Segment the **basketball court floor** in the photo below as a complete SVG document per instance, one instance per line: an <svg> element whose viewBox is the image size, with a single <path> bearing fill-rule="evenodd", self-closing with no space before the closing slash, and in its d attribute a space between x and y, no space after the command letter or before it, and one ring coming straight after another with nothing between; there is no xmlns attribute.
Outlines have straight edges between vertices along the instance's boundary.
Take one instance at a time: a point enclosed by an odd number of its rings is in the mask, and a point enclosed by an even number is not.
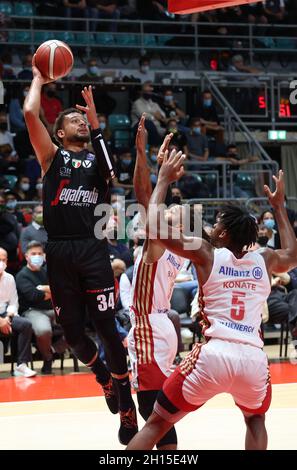
<svg viewBox="0 0 297 470"><path fill-rule="evenodd" d="M70 368L65 370L63 376L57 366L54 376L38 376L34 378L13 378L3 371L4 366L0 366L0 428L6 432L1 433L0 450L7 450L70 449L83 450L112 450L123 449L117 439L119 417L110 413L107 408L101 392L92 375L83 368L81 373L73 373ZM177 426L180 450L191 449L209 450L220 449L244 449L245 426L240 412L228 395L223 394L216 397L199 410L183 419ZM296 431L297 413L297 364L289 362L275 362L271 364L271 371L273 387L273 396L272 405L267 415L267 426L269 438L269 449L297 449ZM140 420L141 427L144 421Z"/></svg>

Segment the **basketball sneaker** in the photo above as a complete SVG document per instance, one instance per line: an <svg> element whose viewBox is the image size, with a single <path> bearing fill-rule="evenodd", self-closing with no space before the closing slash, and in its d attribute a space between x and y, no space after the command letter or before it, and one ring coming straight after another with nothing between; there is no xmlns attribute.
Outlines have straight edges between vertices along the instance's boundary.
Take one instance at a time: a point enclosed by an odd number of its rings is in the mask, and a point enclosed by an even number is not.
<svg viewBox="0 0 297 470"><path fill-rule="evenodd" d="M137 419L135 406L132 407L127 410L123 411L120 410L120 417L121 423L120 428L118 434L119 442L123 445L127 445L135 435L138 431Z"/></svg>
<svg viewBox="0 0 297 470"><path fill-rule="evenodd" d="M14 376L17 377L21 376L26 377L32 377L36 376L37 372L31 369L25 363L21 363L23 364L18 365L15 370L14 372Z"/></svg>

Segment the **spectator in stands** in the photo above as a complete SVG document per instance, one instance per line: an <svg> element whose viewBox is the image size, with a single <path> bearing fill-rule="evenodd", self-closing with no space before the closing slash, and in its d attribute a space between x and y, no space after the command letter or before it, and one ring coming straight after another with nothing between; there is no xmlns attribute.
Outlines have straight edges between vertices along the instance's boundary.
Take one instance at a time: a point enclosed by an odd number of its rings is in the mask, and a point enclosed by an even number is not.
<svg viewBox="0 0 297 470"><path fill-rule="evenodd" d="M17 132L26 130L26 127L23 115L23 104L24 100L28 93L29 87L30 86L26 85L20 89L16 89L9 103L9 114L10 124L12 132Z"/></svg>
<svg viewBox="0 0 297 470"><path fill-rule="evenodd" d="M1 55L2 70L2 79L8 80L12 79L16 79L16 76L13 69L13 64L12 66L13 61L12 56L10 52L6 52Z"/></svg>
<svg viewBox="0 0 297 470"><path fill-rule="evenodd" d="M43 181L42 177L38 177L40 178L37 178L35 186L35 193L32 198L33 201L37 201L42 202L42 197L43 185Z"/></svg>
<svg viewBox="0 0 297 470"><path fill-rule="evenodd" d="M102 79L100 75L100 68L98 67L97 60L96 58L92 58L88 60L86 73L78 78L82 81L89 81L87 82L103 80Z"/></svg>
<svg viewBox="0 0 297 470"><path fill-rule="evenodd" d="M30 184L30 180L27 176L21 175L23 176L20 176L16 184L14 191L17 195L19 200L24 201L28 201L32 200L31 197Z"/></svg>
<svg viewBox="0 0 297 470"><path fill-rule="evenodd" d="M0 332L5 335L17 334L17 366L14 375L16 376L33 377L37 373L28 367L28 363L32 360L31 348L32 328L30 321L18 315L18 298L15 281L13 276L5 271L7 266L8 256L6 250L1 247L0 250Z"/></svg>
<svg viewBox="0 0 297 470"><path fill-rule="evenodd" d="M6 202L6 197L2 194L0 197L0 246L7 251L8 255L8 260L13 263L15 263L17 259L17 250L19 239L20 233L20 229L19 225L15 216L7 211Z"/></svg>
<svg viewBox="0 0 297 470"><path fill-rule="evenodd" d="M173 92L170 88L164 91L164 92L162 108L167 118L167 119L174 118L179 122L180 121L185 119L186 115L184 111L180 108L178 103L175 99Z"/></svg>
<svg viewBox="0 0 297 470"><path fill-rule="evenodd" d="M5 143L7 144L0 144L0 175L1 173L17 175L19 172L20 165L19 158L16 152L9 143ZM1 137L1 130L0 132L0 139Z"/></svg>
<svg viewBox="0 0 297 470"><path fill-rule="evenodd" d="M142 96L133 103L131 112L132 116L132 125L136 133L139 121L144 112L146 115L145 125L148 133L148 145L158 145L161 143L165 130L161 125L166 125L166 117L164 112L157 103L153 101L153 93L154 89L151 81L147 81L142 86Z"/></svg>
<svg viewBox="0 0 297 470"><path fill-rule="evenodd" d="M84 18L86 13L86 6L87 8L86 0L63 0L64 9L64 13L67 18ZM67 24L68 30L72 29L73 30L79 30L83 29L83 22L76 22L68 21Z"/></svg>
<svg viewBox="0 0 297 470"><path fill-rule="evenodd" d="M18 74L18 79L23 80L27 80L31 82L33 78L32 67L32 61L33 57L32 54L26 54L23 58L22 64L23 68Z"/></svg>
<svg viewBox="0 0 297 470"><path fill-rule="evenodd" d="M154 82L155 77L155 73L153 69L151 67L151 62L150 58L146 55L140 57L139 62L139 70L133 72L133 78L138 79L143 83L148 82Z"/></svg>
<svg viewBox="0 0 297 470"><path fill-rule="evenodd" d="M109 221L106 228L106 234L108 242L108 248L111 261L115 259L119 259L123 261L126 265L128 267L133 263L130 251L128 247L124 243L119 243L118 236L118 217L112 216Z"/></svg>
<svg viewBox="0 0 297 470"><path fill-rule="evenodd" d="M62 12L60 11L61 5L61 0L43 0L39 2L39 6L38 11L41 16L50 16L57 17L62 16Z"/></svg>
<svg viewBox="0 0 297 470"><path fill-rule="evenodd" d="M226 149L226 153L216 158L219 162L219 160L227 161L231 164L232 170L240 170L240 167L249 163L251 163L259 160L257 156L248 156L247 158L241 159L239 155L238 149L236 144L229 144Z"/></svg>
<svg viewBox="0 0 297 470"><path fill-rule="evenodd" d="M264 1L263 9L268 23L282 23L285 18L286 13L285 6L285 1L283 0L268 0Z"/></svg>
<svg viewBox="0 0 297 470"><path fill-rule="evenodd" d="M172 186L171 191L171 203L180 205L183 198L182 192L181 192L180 188L176 186Z"/></svg>
<svg viewBox="0 0 297 470"><path fill-rule="evenodd" d="M223 141L223 128L220 123L216 107L213 98L212 93L208 90L204 90L197 106L194 111L194 114L200 116L201 122L205 127L207 135L215 136L218 140Z"/></svg>
<svg viewBox="0 0 297 470"><path fill-rule="evenodd" d="M280 239L277 229L276 231L276 227L274 215L270 210L269 210L262 212L262 213L259 218L259 221L260 229L262 229L259 234L260 237L260 235L268 237L267 246L273 249L279 249L280 247Z"/></svg>
<svg viewBox="0 0 297 470"><path fill-rule="evenodd" d="M255 67L247 65L244 64L244 59L242 55L238 54L237 54L232 57L231 64L229 67L229 71L232 72L240 73L244 73L259 74L263 72L259 69ZM236 76L232 76L232 80L236 78Z"/></svg>
<svg viewBox="0 0 297 470"><path fill-rule="evenodd" d="M17 208L17 194L16 192L9 189L4 192L6 199L6 212L14 216L19 224L23 227L27 226L23 213L19 210Z"/></svg>
<svg viewBox="0 0 297 470"><path fill-rule="evenodd" d="M133 188L133 182L134 162L132 158L131 152L129 148L123 149L122 150L118 157L116 165L116 176L113 181L113 187L118 191L113 191L130 198Z"/></svg>
<svg viewBox="0 0 297 470"><path fill-rule="evenodd" d="M53 351L51 345L52 341L53 327L60 333L56 343L52 346L56 352L63 352L66 348L66 344L61 331L55 323L55 316L51 301L51 295L46 270L43 266L45 260L43 246L38 242L32 241L28 244L25 256L27 265L20 270L16 277L16 283L19 297L20 307L20 313L31 322L36 339L38 349L42 356L44 363L41 370L42 374L52 374L52 368Z"/></svg>
<svg viewBox="0 0 297 470"><path fill-rule="evenodd" d="M105 141L112 150L113 148L113 139L111 130L109 126L108 120L105 114L97 114L98 119L100 128Z"/></svg>
<svg viewBox="0 0 297 470"><path fill-rule="evenodd" d="M34 208L32 216L32 223L22 230L20 238L21 251L23 254L26 253L28 244L33 241L38 241L36 242L40 243L44 248L47 241L47 233L43 225L43 209L42 205L39 205Z"/></svg>
<svg viewBox="0 0 297 470"><path fill-rule="evenodd" d="M118 0L96 0L91 2L95 6L91 8L92 12L92 18L101 19L111 19L116 20L110 24L110 31L114 32L117 31L117 21L120 17L119 3ZM92 23L92 31L96 30L96 23Z"/></svg>
<svg viewBox="0 0 297 470"><path fill-rule="evenodd" d="M7 113L4 111L0 111L0 146L5 145L3 144L8 144L11 146L12 150L16 150L14 148L13 136L8 130L8 120Z"/></svg>
<svg viewBox="0 0 297 470"><path fill-rule="evenodd" d="M150 170L150 176L152 184L155 185L157 181L158 169L158 163L157 158L159 150L159 147L155 146L150 146L149 151L147 162Z"/></svg>
<svg viewBox="0 0 297 470"><path fill-rule="evenodd" d="M187 142L184 151L188 157L192 161L202 161L207 162L209 155L208 142L207 137L203 134L202 130L203 126L201 122L200 118L193 118L191 122L191 126L190 130L186 135L186 140Z"/></svg>
<svg viewBox="0 0 297 470"><path fill-rule="evenodd" d="M41 95L41 102L42 118L47 128L48 132L52 135L53 130L53 126L59 114L63 109L62 103L60 99L57 95L57 84L52 82L45 85L43 88Z"/></svg>
<svg viewBox="0 0 297 470"><path fill-rule="evenodd" d="M167 127L167 133L172 133L173 135L172 139L171 140L171 144L176 146L179 150L183 150L187 143L186 137L184 133L179 130L178 121L174 118L172 118L168 120Z"/></svg>

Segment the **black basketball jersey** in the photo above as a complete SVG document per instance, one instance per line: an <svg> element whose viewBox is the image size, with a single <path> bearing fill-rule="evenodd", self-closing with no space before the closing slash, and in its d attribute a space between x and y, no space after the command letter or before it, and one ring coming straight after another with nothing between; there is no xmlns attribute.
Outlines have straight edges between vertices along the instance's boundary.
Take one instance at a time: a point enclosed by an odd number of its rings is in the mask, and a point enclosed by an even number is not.
<svg viewBox="0 0 297 470"><path fill-rule="evenodd" d="M94 216L94 212L95 208L98 204L106 202L106 198L108 190L108 184L98 167L98 163L95 155L86 149L79 152L75 152L59 148L50 167L44 176L43 183L43 194L44 224L49 240L90 238L94 238L94 227L99 218Z"/></svg>

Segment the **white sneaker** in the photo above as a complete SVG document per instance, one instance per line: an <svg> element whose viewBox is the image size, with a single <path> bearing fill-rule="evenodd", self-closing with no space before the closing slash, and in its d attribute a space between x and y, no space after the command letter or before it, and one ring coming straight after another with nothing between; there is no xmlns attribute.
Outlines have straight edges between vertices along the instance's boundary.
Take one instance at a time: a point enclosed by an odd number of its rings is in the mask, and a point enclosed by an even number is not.
<svg viewBox="0 0 297 470"><path fill-rule="evenodd" d="M37 372L31 369L24 363L23 363L16 367L16 368L14 372L14 376L18 377L16 376L31 377L36 376Z"/></svg>
<svg viewBox="0 0 297 470"><path fill-rule="evenodd" d="M193 339L193 333L187 328L183 328L182 327L181 332L182 341L185 343L191 342Z"/></svg>

